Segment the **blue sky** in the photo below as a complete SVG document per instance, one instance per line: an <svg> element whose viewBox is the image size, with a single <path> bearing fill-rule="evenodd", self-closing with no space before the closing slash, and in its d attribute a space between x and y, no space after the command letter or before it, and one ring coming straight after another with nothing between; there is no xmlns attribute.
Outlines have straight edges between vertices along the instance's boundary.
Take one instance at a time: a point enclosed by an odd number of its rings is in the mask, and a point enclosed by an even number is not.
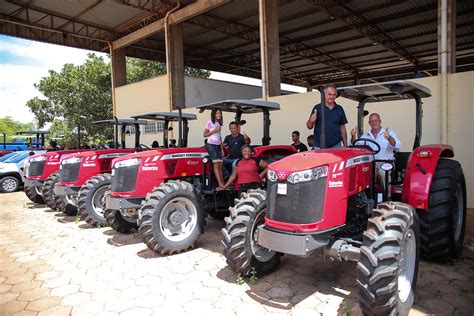
<svg viewBox="0 0 474 316"><path fill-rule="evenodd" d="M25 105L28 100L36 96L41 97L41 94L35 89L33 85L38 82L42 77L47 76L49 69L60 70L64 64L69 63L79 64L83 63L86 58L88 51L55 45L26 40L0 35L0 117L10 116L19 121L24 122L33 122L34 116Z"/></svg>
<svg viewBox="0 0 474 316"><path fill-rule="evenodd" d="M29 99L43 96L32 86L36 83L43 77L48 75L48 70L52 69L58 71L67 63L72 63L78 65L83 63L90 51L27 40L6 36L0 35L0 117L10 116L14 119L23 122L33 122L34 116L25 105ZM254 85L261 85L260 80L231 75L220 73L212 72L211 78L215 79ZM282 89L301 92L306 91L306 88L297 88L286 85L282 85Z"/></svg>

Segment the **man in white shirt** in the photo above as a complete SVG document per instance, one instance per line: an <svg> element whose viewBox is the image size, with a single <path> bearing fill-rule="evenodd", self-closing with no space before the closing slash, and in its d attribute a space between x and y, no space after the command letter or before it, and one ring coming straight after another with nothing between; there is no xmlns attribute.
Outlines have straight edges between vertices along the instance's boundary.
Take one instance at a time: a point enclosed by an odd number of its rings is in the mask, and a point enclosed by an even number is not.
<svg viewBox="0 0 474 316"><path fill-rule="evenodd" d="M394 131L387 128L383 128L381 125L381 119L379 113L372 113L369 117L369 124L371 127L371 131L363 134L360 138L370 139L378 143L380 147L380 151L375 156L375 160L394 160L394 152L399 150L401 147L401 143ZM384 184L385 176L385 172L379 166L384 162L376 162L376 167L382 184ZM356 130L355 128L351 130L351 143L353 144L356 138ZM377 149L375 145L368 142L366 144L375 150Z"/></svg>

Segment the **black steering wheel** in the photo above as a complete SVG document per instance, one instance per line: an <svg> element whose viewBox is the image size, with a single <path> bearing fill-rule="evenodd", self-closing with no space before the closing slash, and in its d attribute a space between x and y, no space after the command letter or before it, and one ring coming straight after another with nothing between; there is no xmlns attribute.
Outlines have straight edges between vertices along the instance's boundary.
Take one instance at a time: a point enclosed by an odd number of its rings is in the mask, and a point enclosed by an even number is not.
<svg viewBox="0 0 474 316"><path fill-rule="evenodd" d="M375 155L379 153L381 149L379 144L375 141L371 139L365 138L357 138L353 143L354 146L358 141L364 142L364 146L368 147L373 153ZM374 144L376 147L375 151L372 147L371 147L367 145L367 142Z"/></svg>
<svg viewBox="0 0 474 316"><path fill-rule="evenodd" d="M147 145L143 144L139 144L140 149L141 148L144 148L148 150L151 150Z"/></svg>

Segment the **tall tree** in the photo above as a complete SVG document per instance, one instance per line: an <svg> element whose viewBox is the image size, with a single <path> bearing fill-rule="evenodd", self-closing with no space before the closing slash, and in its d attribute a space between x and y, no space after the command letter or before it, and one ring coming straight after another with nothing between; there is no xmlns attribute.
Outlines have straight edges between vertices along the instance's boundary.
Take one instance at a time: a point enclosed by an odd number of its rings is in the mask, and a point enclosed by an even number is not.
<svg viewBox="0 0 474 316"><path fill-rule="evenodd" d="M55 122L53 126L57 133L64 135L66 144L72 145L76 144L76 130L79 123L81 127L81 136L84 141L105 142L113 140L113 132L111 128L104 129L103 126L97 126L90 124L94 120L112 119L111 70L110 63L105 61L104 58L91 53L84 64L77 66L70 64L65 64L59 73L50 69L48 77L44 77L34 86L43 94L44 98L35 98L28 100L27 105L37 118L39 127L43 127L47 122ZM163 63L132 58L127 58L127 82L131 83L165 74L167 69ZM186 67L185 74L192 76L206 78L210 77L210 72ZM56 122L55 118L62 118L62 122Z"/></svg>
<svg viewBox="0 0 474 316"><path fill-rule="evenodd" d="M35 127L34 123L22 123L18 121L15 121L12 117L6 116L8 117L0 118L0 133L3 133L7 135L6 141L9 142L15 141L13 137L18 131L31 130L35 129ZM0 140L3 141L3 135Z"/></svg>

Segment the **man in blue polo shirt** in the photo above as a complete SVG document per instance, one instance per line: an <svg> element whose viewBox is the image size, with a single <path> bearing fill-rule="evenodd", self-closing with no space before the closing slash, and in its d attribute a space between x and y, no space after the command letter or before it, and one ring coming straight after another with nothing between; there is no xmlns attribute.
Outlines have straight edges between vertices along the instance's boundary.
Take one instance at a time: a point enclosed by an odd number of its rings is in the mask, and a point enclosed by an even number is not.
<svg viewBox="0 0 474 316"><path fill-rule="evenodd" d="M342 143L342 147L347 147L347 131L345 126L348 122L344 111L342 107L334 102L337 96L336 86L330 85L325 87L325 142L326 148L341 148L341 141ZM320 148L321 124L321 104L317 104L313 108L306 125L308 129L314 129L314 145L316 148Z"/></svg>

